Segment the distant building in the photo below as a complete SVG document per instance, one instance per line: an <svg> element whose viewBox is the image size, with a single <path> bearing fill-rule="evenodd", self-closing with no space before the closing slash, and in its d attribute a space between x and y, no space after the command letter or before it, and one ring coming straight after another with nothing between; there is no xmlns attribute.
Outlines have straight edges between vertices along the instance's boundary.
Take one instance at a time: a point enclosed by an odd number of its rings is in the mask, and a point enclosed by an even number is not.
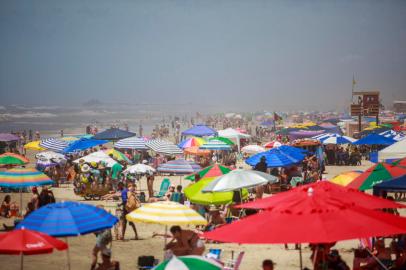
<svg viewBox="0 0 406 270"><path fill-rule="evenodd" d="M394 101L393 104L394 111L398 113L406 113L406 101Z"/></svg>

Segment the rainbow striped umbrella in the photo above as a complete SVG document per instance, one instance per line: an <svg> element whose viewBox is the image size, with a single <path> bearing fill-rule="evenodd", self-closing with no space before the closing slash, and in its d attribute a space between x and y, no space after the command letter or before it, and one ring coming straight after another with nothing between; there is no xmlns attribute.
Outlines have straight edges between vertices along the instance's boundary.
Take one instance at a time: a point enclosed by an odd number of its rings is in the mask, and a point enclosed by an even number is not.
<svg viewBox="0 0 406 270"><path fill-rule="evenodd" d="M207 142L204 139L196 137L192 137L184 140L177 145L182 149L188 148L191 147L198 147L202 145Z"/></svg>
<svg viewBox="0 0 406 270"><path fill-rule="evenodd" d="M0 187L19 188L44 185L49 185L53 184L53 180L52 180L46 175L38 170L25 168L18 168L14 169L11 169L0 173Z"/></svg>
<svg viewBox="0 0 406 270"><path fill-rule="evenodd" d="M13 153L8 152L1 155L0 156L0 165L22 165L28 163L29 163L29 159L21 155Z"/></svg>

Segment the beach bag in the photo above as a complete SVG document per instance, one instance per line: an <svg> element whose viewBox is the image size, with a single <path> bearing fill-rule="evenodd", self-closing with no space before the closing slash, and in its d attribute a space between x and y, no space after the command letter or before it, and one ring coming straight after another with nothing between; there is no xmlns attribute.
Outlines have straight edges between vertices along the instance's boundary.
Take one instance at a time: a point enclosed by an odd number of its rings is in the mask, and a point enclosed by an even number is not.
<svg viewBox="0 0 406 270"><path fill-rule="evenodd" d="M127 212L131 212L136 209L140 207L140 201L136 198L135 194L129 192L128 194L129 194L126 204L126 208Z"/></svg>

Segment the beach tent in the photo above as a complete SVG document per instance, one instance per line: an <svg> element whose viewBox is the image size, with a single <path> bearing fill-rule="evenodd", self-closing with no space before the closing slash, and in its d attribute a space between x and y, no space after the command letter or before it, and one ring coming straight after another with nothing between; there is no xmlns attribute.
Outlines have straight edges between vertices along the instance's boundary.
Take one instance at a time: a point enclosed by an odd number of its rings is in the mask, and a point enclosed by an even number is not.
<svg viewBox="0 0 406 270"><path fill-rule="evenodd" d="M373 187L374 193L375 194L379 194L381 190L392 192L406 192L406 174L378 184Z"/></svg>
<svg viewBox="0 0 406 270"><path fill-rule="evenodd" d="M98 133L93 136L93 139L100 140L108 140L115 141L126 138L131 137L136 135L135 133L124 130L123 130L116 128L110 128Z"/></svg>
<svg viewBox="0 0 406 270"><path fill-rule="evenodd" d="M69 146L64 149L63 148L63 153L71 153L79 151L82 151L96 146L101 145L108 143L108 141L106 140L86 139L78 139L70 144Z"/></svg>
<svg viewBox="0 0 406 270"><path fill-rule="evenodd" d="M385 148L378 152L378 156L379 160L398 159L400 159L406 157L406 139L399 141Z"/></svg>
<svg viewBox="0 0 406 270"><path fill-rule="evenodd" d="M243 139L247 139L251 137L250 135L242 133L232 128L228 128L224 130L219 130L218 133L219 137L227 138L232 140L236 142L237 143L238 151L240 151L240 140Z"/></svg>
<svg viewBox="0 0 406 270"><path fill-rule="evenodd" d="M107 167L111 167L117 163L117 161L113 159L107 154L103 151L102 150L95 152L81 158L77 159L72 162L77 163L79 163L80 160L85 160L83 161L88 163L92 162L96 162L97 163L103 161L101 162L105 162Z"/></svg>
<svg viewBox="0 0 406 270"><path fill-rule="evenodd" d="M211 128L206 125L202 124L198 124L186 130L181 133L182 137L189 136L195 136L199 137L206 136L215 136L217 135L217 131L215 129Z"/></svg>
<svg viewBox="0 0 406 270"><path fill-rule="evenodd" d="M390 145L396 142L396 141L390 138L374 133L370 133L370 134L352 143L355 145Z"/></svg>
<svg viewBox="0 0 406 270"><path fill-rule="evenodd" d="M132 136L134 137L131 137L119 140L114 146L115 148L124 149L142 150L146 150L149 148L145 145L146 141L144 138L140 137Z"/></svg>

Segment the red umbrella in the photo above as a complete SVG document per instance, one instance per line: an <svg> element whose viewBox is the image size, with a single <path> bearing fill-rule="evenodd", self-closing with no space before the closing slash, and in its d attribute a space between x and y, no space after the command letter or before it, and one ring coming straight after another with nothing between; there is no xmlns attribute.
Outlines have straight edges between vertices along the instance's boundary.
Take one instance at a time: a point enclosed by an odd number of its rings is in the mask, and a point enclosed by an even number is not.
<svg viewBox="0 0 406 270"><path fill-rule="evenodd" d="M404 158L403 158L399 160L392 163L393 165L402 167L406 167L406 157Z"/></svg>
<svg viewBox="0 0 406 270"><path fill-rule="evenodd" d="M30 230L24 229L18 229L0 235L0 254L21 255L21 269L23 269L23 255L32 255L39 254L52 253L53 249L64 250L68 248L66 243L50 236L42 233Z"/></svg>
<svg viewBox="0 0 406 270"><path fill-rule="evenodd" d="M308 191L311 187L314 192L321 196L324 201L330 201L334 202L338 200L344 203L354 204L358 206L370 209L397 208L404 208L406 205L401 204L388 200L367 194L354 189L349 188L332 183L328 181L319 181L319 182L297 187L285 192L281 193L262 199L240 205L235 207L241 208L258 209L269 209L273 208L280 209L280 208L289 209L301 203L308 198Z"/></svg>

